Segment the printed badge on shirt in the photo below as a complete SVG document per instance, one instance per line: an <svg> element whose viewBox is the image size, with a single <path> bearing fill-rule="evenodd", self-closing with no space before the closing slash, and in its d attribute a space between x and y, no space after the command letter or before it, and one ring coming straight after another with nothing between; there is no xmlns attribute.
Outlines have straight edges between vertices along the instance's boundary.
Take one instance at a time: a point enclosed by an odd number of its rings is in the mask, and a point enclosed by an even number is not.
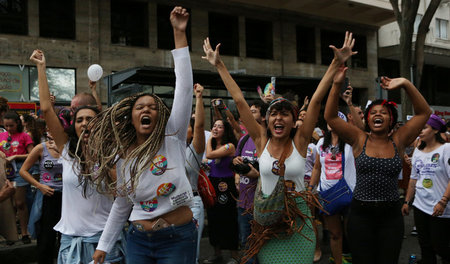
<svg viewBox="0 0 450 264"><path fill-rule="evenodd" d="M325 171L326 179L329 180L337 180L341 179L342 175L342 152L340 152L336 154L335 155L334 157L332 153L326 153L325 156Z"/></svg>
<svg viewBox="0 0 450 264"><path fill-rule="evenodd" d="M193 194L189 191L185 191L185 192L171 196L170 198L170 202L172 206L179 206L184 204L189 201L193 198Z"/></svg>

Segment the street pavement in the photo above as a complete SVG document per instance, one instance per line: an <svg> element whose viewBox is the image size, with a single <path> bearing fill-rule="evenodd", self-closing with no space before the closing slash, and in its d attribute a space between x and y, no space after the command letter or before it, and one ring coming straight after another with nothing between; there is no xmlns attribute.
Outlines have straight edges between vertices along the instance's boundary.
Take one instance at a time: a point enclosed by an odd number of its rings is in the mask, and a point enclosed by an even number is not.
<svg viewBox="0 0 450 264"><path fill-rule="evenodd" d="M414 225L414 221L412 213L412 210L410 210L410 215L405 217L404 216L405 226L405 234L403 242L399 260L399 264L408 264L410 255L414 253L417 257L417 259L420 259L420 249L418 243L417 236L412 236L411 233ZM200 252L200 264L202 264L204 259L205 259L209 256L214 254L214 250L209 243L208 238L204 237L201 241ZM323 254L321 260L316 264L328 264L331 253L329 245L329 241L322 241L322 252ZM224 260L219 264L225 264L230 257L230 253L224 250ZM321 239L323 235L319 234Z"/></svg>
<svg viewBox="0 0 450 264"><path fill-rule="evenodd" d="M0 240L0 263L10 264L21 263L36 263L36 253L35 251L36 241L34 241L29 245L24 245L20 242L16 242L15 246L6 246L6 245L4 240ZM411 254L417 255L417 259L420 259L420 250L418 244L417 237L411 235L411 231L414 225L413 221L412 211L410 215L405 217L405 237L403 241L399 262L399 264L408 264L409 258ZM210 245L207 237L203 237L200 246L200 263L203 263L203 260L214 253L213 249ZM323 255L321 260L317 264L328 264L330 255L331 255L328 241L322 241L322 249ZM224 260L221 264L225 264L230 256L229 252L224 251Z"/></svg>

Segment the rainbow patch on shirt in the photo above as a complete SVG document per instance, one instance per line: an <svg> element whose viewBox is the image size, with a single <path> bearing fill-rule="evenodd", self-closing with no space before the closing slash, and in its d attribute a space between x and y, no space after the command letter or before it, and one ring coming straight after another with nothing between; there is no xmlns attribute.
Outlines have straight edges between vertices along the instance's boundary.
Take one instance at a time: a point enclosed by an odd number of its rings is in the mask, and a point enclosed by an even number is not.
<svg viewBox="0 0 450 264"><path fill-rule="evenodd" d="M157 198L155 198L149 201L141 201L140 204L142 209L147 212L152 212L157 209L158 203Z"/></svg>
<svg viewBox="0 0 450 264"><path fill-rule="evenodd" d="M151 164L150 169L151 173L158 176L163 174L166 171L167 167L167 158L162 155L158 155L153 159L153 164Z"/></svg>
<svg viewBox="0 0 450 264"><path fill-rule="evenodd" d="M162 183L157 189L157 195L160 196L167 196L171 194L176 188L176 186L172 183Z"/></svg>

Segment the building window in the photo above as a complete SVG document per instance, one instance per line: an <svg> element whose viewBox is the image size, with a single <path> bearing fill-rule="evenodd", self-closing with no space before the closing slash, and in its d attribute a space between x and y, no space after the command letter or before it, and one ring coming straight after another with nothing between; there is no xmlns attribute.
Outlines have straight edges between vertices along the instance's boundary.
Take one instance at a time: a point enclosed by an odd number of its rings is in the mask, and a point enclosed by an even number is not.
<svg viewBox="0 0 450 264"><path fill-rule="evenodd" d="M417 34L419 25L420 25L421 21L423 17L423 15L419 14L417 14L414 22L414 34Z"/></svg>
<svg viewBox="0 0 450 264"><path fill-rule="evenodd" d="M76 88L75 84L75 69L57 68L51 68L47 67L46 71L48 82L49 87L51 92L55 95L57 101L63 101L70 102L74 96ZM30 80L29 78L30 101L39 101L39 95L38 78L37 71L36 67L29 67L29 72Z"/></svg>
<svg viewBox="0 0 450 264"><path fill-rule="evenodd" d="M133 46L148 47L148 3L139 1L111 0L111 43L127 46Z"/></svg>
<svg viewBox="0 0 450 264"><path fill-rule="evenodd" d="M40 36L43 37L56 38L71 39L75 39L75 0L67 0L63 2L59 0L39 0L39 22Z"/></svg>
<svg viewBox="0 0 450 264"><path fill-rule="evenodd" d="M309 27L297 26L296 29L297 52L297 62L311 63L315 63L316 58L315 49L315 30L313 27Z"/></svg>
<svg viewBox="0 0 450 264"><path fill-rule="evenodd" d="M351 59L351 64L352 68L367 68L367 40L366 36L358 35L353 35L355 40L355 44L353 50L358 52L357 54L352 56Z"/></svg>
<svg viewBox="0 0 450 264"><path fill-rule="evenodd" d="M30 66L19 67L18 65L0 65L0 94L9 100L18 102L23 101L39 101L38 75L36 67ZM50 89L55 96L57 101L61 101L70 102L75 93L75 79L76 73L75 69L59 68L55 68L47 67L46 71Z"/></svg>
<svg viewBox="0 0 450 264"><path fill-rule="evenodd" d="M175 48L174 41L173 31L170 20L170 12L173 10L173 6L159 5L157 7L157 45L158 49L171 50ZM189 47L191 47L191 19L189 19L186 30L186 34L188 42ZM190 13L190 9L186 10Z"/></svg>
<svg viewBox="0 0 450 264"><path fill-rule="evenodd" d="M438 19L436 19L436 23L435 34L436 38L444 39L448 39L447 36L447 30L448 20Z"/></svg>
<svg viewBox="0 0 450 264"><path fill-rule="evenodd" d="M324 65L329 65L331 62L334 56L333 50L329 48L329 45L333 45L338 48L342 46L343 40L344 40L345 32L338 32L326 30L321 30L321 64Z"/></svg>
<svg viewBox="0 0 450 264"><path fill-rule="evenodd" d="M239 34L238 17L236 16L227 15L218 13L210 12L208 22L209 20L209 36L211 44L214 48L218 43L221 43L220 49L220 53L224 55L239 56Z"/></svg>
<svg viewBox="0 0 450 264"><path fill-rule="evenodd" d="M246 56L249 57L267 59L273 59L273 32L272 22L246 18Z"/></svg>
<svg viewBox="0 0 450 264"><path fill-rule="evenodd" d="M0 3L0 33L10 34L27 35L28 33L28 19L27 4L27 0L2 0Z"/></svg>

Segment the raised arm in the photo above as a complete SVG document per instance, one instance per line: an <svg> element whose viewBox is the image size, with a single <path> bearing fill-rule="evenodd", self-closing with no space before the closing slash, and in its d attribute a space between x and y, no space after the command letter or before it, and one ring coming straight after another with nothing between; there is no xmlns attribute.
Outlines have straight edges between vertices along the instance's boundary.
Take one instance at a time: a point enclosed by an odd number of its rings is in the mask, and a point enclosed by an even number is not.
<svg viewBox="0 0 450 264"><path fill-rule="evenodd" d="M393 90L403 88L411 101L414 108L414 112L415 114L412 119L408 121L405 125L399 128L393 135L393 139L399 143L401 148L408 146L415 140L420 133L424 126L428 120L432 112L426 100L413 84L408 80L404 78L399 78L391 79L387 77L381 77L381 87L386 90Z"/></svg>
<svg viewBox="0 0 450 264"><path fill-rule="evenodd" d="M335 75L333 85L331 90L326 104L324 116L327 123L338 135L343 140L354 148L356 142L360 142L359 139L364 140L365 136L365 132L353 125L346 122L338 117L338 104L340 95L340 88L344 81L347 68L343 66L341 66L338 73Z"/></svg>
<svg viewBox="0 0 450 264"><path fill-rule="evenodd" d="M195 93L196 99L195 118L194 129L194 133L193 137L192 144L196 152L199 154L203 153L205 149L205 145L204 124L205 114L204 109L202 93L203 93L203 86L197 83L194 86Z"/></svg>
<svg viewBox="0 0 450 264"><path fill-rule="evenodd" d="M352 51L355 41L352 36L352 33L346 32L343 46L339 49L332 45L328 46L334 51L334 57L324 76L323 77L320 82L310 101L305 119L301 127L297 131L294 140L297 149L302 156L306 157L307 148L318 118L322 101L332 84L333 78L338 71L340 66L344 64L351 56L356 54L357 52Z"/></svg>
<svg viewBox="0 0 450 264"><path fill-rule="evenodd" d="M220 44L216 45L216 50L213 50L210 44L209 38L206 38L204 42L203 47L205 54L202 58L209 61L213 66L215 66L227 89L230 94L235 102L237 108L239 112L241 119L248 131L250 136L255 143L257 149L257 153L262 153L262 149L266 142L265 129L257 123L253 116L247 103L243 95L241 90L232 77L228 71L225 65L221 59L219 52Z"/></svg>
<svg viewBox="0 0 450 264"><path fill-rule="evenodd" d="M353 88L350 86L348 86L346 91L344 93L340 94L341 98L345 101L349 109L352 119L351 118L353 125L364 131L364 124L358 114L352 102L352 96Z"/></svg>
<svg viewBox="0 0 450 264"><path fill-rule="evenodd" d="M39 95L40 105L40 109L42 112L47 125L51 133L54 137L54 140L60 153L63 149L68 140L68 135L64 131L64 129L59 120L54 110L51 102L50 95L46 73L46 62L44 54L41 50L34 50L32 56L31 54L30 60L36 64L38 72Z"/></svg>
<svg viewBox="0 0 450 264"><path fill-rule="evenodd" d="M99 111L102 111L102 104L98 94L96 90L97 82L96 82L89 80L89 86L91 90L91 92L96 101L97 107Z"/></svg>
<svg viewBox="0 0 450 264"><path fill-rule="evenodd" d="M219 109L215 104L215 100L216 100L218 99L215 99L211 100L211 106L212 104L214 114L213 115L213 122L215 122L215 121L223 119L222 115Z"/></svg>
<svg viewBox="0 0 450 264"><path fill-rule="evenodd" d="M185 30L189 17L189 13L183 7L175 7L170 14L170 20L173 28L175 45L176 50L172 50L174 61L176 81L174 98L170 117L166 129L169 134L176 133L177 137L184 142L186 141L187 130L191 114L193 91L193 80L191 63Z"/></svg>
<svg viewBox="0 0 450 264"><path fill-rule="evenodd" d="M225 115L227 116L227 119L231 126L232 126L235 137L239 140L241 136L241 129L238 122L235 120L234 116L222 100L222 103L224 106Z"/></svg>

